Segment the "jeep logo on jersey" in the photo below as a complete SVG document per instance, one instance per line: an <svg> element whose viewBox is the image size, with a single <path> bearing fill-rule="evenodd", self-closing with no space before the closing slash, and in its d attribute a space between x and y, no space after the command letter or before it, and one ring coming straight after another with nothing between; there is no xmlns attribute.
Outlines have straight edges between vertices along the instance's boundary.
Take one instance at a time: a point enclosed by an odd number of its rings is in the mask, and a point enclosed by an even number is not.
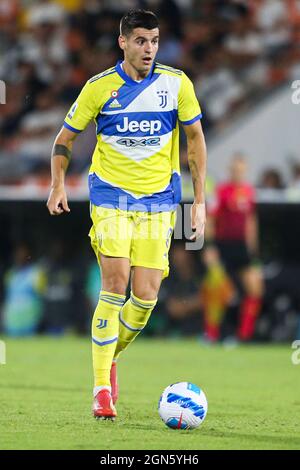
<svg viewBox="0 0 300 470"><path fill-rule="evenodd" d="M148 146L158 146L160 143L160 139L159 137L155 138L151 137L153 138L144 138L140 139L128 138L122 138L118 140L117 141L118 144L123 145L127 147L132 147L143 146L141 147Z"/></svg>
<svg viewBox="0 0 300 470"><path fill-rule="evenodd" d="M121 127L118 123L116 127L118 132L128 132L134 133L138 131L145 132L149 132L150 135L152 135L156 132L158 132L161 128L161 122L158 120L153 120L149 121L147 120L143 120L139 122L134 120L130 121L128 117L124 117L123 120L123 124Z"/></svg>

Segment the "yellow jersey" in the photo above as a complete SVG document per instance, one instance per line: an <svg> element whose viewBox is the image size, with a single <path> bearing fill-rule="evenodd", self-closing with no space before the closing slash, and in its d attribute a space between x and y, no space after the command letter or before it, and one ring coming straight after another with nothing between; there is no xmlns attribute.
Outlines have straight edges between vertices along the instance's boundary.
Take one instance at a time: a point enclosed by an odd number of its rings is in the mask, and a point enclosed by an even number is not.
<svg viewBox="0 0 300 470"><path fill-rule="evenodd" d="M183 71L158 63L154 63L150 72L142 81L135 81L124 72L121 60L117 65L91 78L84 86L76 101L72 105L64 121L64 126L74 132L81 133L93 119L96 126L97 142L93 155L89 175L90 200L94 205L112 208L153 212L159 212L163 210L174 210L181 199L181 190L179 152L179 122L185 125L191 124L201 118L201 110L195 94L193 84Z"/></svg>

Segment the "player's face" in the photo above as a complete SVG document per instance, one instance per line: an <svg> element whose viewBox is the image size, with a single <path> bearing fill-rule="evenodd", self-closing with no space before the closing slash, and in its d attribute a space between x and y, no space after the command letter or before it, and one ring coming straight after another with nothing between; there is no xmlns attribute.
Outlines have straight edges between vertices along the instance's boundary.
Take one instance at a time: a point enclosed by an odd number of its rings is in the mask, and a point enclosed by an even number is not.
<svg viewBox="0 0 300 470"><path fill-rule="evenodd" d="M120 46L123 50L125 59L141 76L145 76L150 70L158 50L159 38L159 32L158 28L150 30L142 28L135 28L129 37L120 36L119 41Z"/></svg>
<svg viewBox="0 0 300 470"><path fill-rule="evenodd" d="M239 183L244 181L246 177L247 167L246 162L243 160L238 159L234 161L233 161L231 165L231 177L232 181Z"/></svg>

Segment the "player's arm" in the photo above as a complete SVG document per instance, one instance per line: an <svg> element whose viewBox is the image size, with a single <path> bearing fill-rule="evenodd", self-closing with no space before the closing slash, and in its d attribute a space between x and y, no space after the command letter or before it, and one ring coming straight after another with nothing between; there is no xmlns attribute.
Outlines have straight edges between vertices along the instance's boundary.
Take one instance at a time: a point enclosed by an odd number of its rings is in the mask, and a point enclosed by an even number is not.
<svg viewBox="0 0 300 470"><path fill-rule="evenodd" d="M68 205L65 187L65 176L70 160L73 142L78 134L83 131L98 112L98 110L95 104L93 87L88 81L82 89L75 103L73 103L64 121L64 125L55 140L53 147L51 159L51 172L52 178L51 189L47 204L48 209L51 215L59 215L65 212L70 212Z"/></svg>
<svg viewBox="0 0 300 470"><path fill-rule="evenodd" d="M50 215L59 215L65 212L70 212L68 205L66 192L65 189L65 176L71 156L73 142L78 134L64 127L63 126L56 138L53 146L51 158L51 175L52 179L51 184L51 188L47 204Z"/></svg>
<svg viewBox="0 0 300 470"><path fill-rule="evenodd" d="M188 160L189 166L192 178L194 193L194 201L191 210L191 226L194 233L189 239L194 240L204 236L205 223L206 219L205 202L205 189L206 163L207 157L205 140L200 120L198 120L191 124L183 126L187 138Z"/></svg>

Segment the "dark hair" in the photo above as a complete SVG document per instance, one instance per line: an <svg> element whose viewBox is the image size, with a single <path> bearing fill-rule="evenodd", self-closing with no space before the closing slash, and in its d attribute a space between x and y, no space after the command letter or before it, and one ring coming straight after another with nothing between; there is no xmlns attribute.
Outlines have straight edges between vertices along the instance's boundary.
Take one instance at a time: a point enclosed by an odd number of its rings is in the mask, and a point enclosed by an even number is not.
<svg viewBox="0 0 300 470"><path fill-rule="evenodd" d="M129 36L135 28L144 28L149 30L154 29L159 27L158 19L155 14L151 11L140 9L133 9L126 13L122 18L120 22L120 34L125 36Z"/></svg>

